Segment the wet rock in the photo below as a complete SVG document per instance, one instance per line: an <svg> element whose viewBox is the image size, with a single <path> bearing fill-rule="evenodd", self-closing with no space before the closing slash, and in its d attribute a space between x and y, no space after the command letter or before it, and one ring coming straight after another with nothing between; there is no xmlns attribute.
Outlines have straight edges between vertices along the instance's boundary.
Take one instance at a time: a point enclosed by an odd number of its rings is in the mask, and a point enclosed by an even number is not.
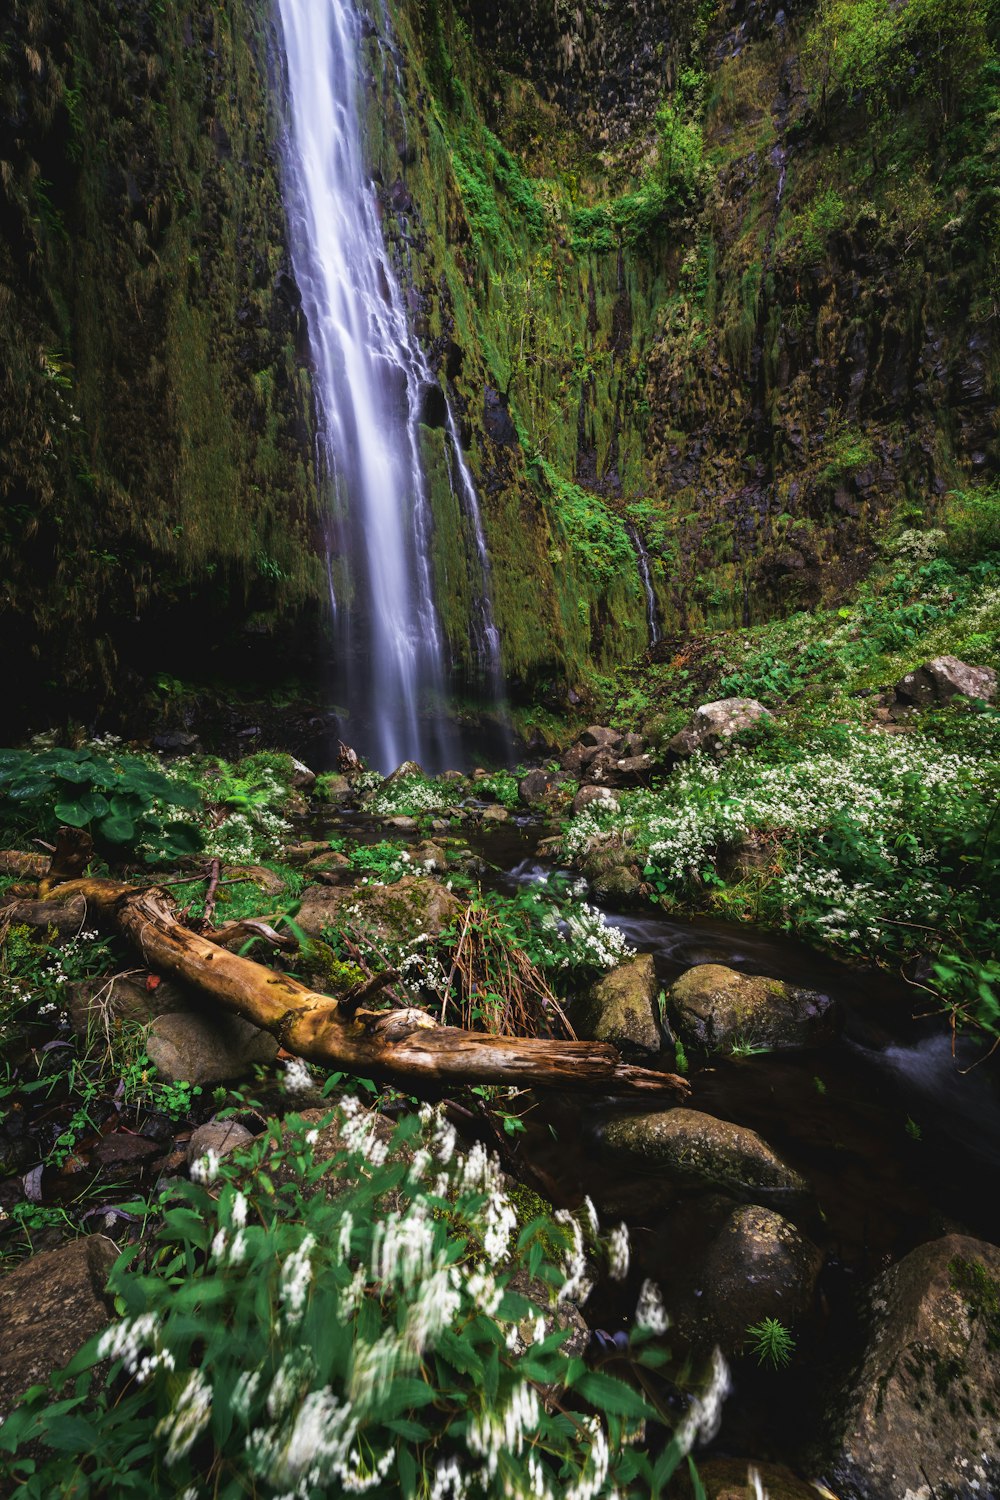
<svg viewBox="0 0 1000 1500"><path fill-rule="evenodd" d="M323 852L312 858L304 865L305 872L313 875L335 870L344 871L352 871L353 867L349 857L338 851L331 850L326 846L322 846Z"/></svg>
<svg viewBox="0 0 1000 1500"><path fill-rule="evenodd" d="M952 656L942 656L930 660L907 674L895 685L896 700L918 707L944 702L959 695L991 703L997 697L998 675L992 668L969 665Z"/></svg>
<svg viewBox="0 0 1000 1500"><path fill-rule="evenodd" d="M874 1500L905 1494L942 1500L967 1500L1000 1492L1000 1247L960 1235L951 1235L913 1250L877 1282L871 1293L871 1332L861 1363L835 1405L833 1452L825 1470L841 1500Z"/></svg>
<svg viewBox="0 0 1000 1500"><path fill-rule="evenodd" d="M717 750L725 740L763 718L772 717L767 709L755 699L731 698L702 705L696 710L691 723L668 742L667 751L677 757L687 757L699 749L711 753Z"/></svg>
<svg viewBox="0 0 1000 1500"><path fill-rule="evenodd" d="M4 903L0 902L0 916L12 925L22 925L44 929L49 936L48 940L58 946L75 937L87 923L87 906L83 897L75 897L65 902L51 902L43 900L18 899Z"/></svg>
<svg viewBox="0 0 1000 1500"><path fill-rule="evenodd" d="M67 996L70 1019L76 1034L99 1044L109 1040L116 1022L146 1025L156 1016L180 1011L189 1012L194 1002L193 992L176 981L149 974L145 977L123 976L85 981L69 987Z"/></svg>
<svg viewBox="0 0 1000 1500"><path fill-rule="evenodd" d="M634 867L627 863L621 863L604 869L592 879L593 894L602 902L627 905L634 902L642 894L642 879Z"/></svg>
<svg viewBox="0 0 1000 1500"><path fill-rule="evenodd" d="M579 743L585 747L616 747L621 744L623 737L619 732L607 727L594 725L585 729L579 738Z"/></svg>
<svg viewBox="0 0 1000 1500"><path fill-rule="evenodd" d="M92 1159L103 1166L114 1166L121 1168L131 1165L137 1167L155 1157L162 1155L163 1145L153 1139L123 1131L114 1131L102 1137L93 1150Z"/></svg>
<svg viewBox="0 0 1000 1500"><path fill-rule="evenodd" d="M726 1354L739 1354L744 1347L747 1327L767 1317L777 1318L787 1326L795 1325L812 1307L817 1279L823 1263L823 1253L785 1218L767 1207L751 1204L735 1208L698 1266L696 1294L678 1315L679 1331L689 1340L710 1345L718 1343Z"/></svg>
<svg viewBox="0 0 1000 1500"><path fill-rule="evenodd" d="M414 777L424 777L425 773L420 765L414 761L408 760L402 763L391 773L386 777L377 790L380 792L397 784L401 781Z"/></svg>
<svg viewBox="0 0 1000 1500"><path fill-rule="evenodd" d="M506 823L510 818L510 813L506 808L500 805L490 805L483 808L480 813L481 821L488 823Z"/></svg>
<svg viewBox="0 0 1000 1500"><path fill-rule="evenodd" d="M295 790L308 792L316 785L317 776L309 767L297 759L293 758L293 769L291 779L291 785Z"/></svg>
<svg viewBox="0 0 1000 1500"><path fill-rule="evenodd" d="M624 757L628 758L640 756L644 753L646 745L644 736L636 731L632 731L625 735L620 748Z"/></svg>
<svg viewBox="0 0 1000 1500"><path fill-rule="evenodd" d="M572 805L572 811L574 816L581 812L592 803L599 802L617 805L610 789L604 786L596 785L588 785L583 787L576 793Z"/></svg>
<svg viewBox="0 0 1000 1500"><path fill-rule="evenodd" d="M394 828L402 832L411 832L416 830L419 826L417 820L412 817L404 815L397 815L386 819L387 826Z"/></svg>
<svg viewBox="0 0 1000 1500"><path fill-rule="evenodd" d="M189 1166L211 1151L220 1157L253 1144L254 1136L246 1126L233 1119L209 1121L195 1129L187 1146L186 1157Z"/></svg>
<svg viewBox="0 0 1000 1500"><path fill-rule="evenodd" d="M350 797L352 790L351 784L346 776L339 774L329 774L324 777L319 788L319 794L323 800L332 803L341 803Z"/></svg>
<svg viewBox="0 0 1000 1500"><path fill-rule="evenodd" d="M833 1035L834 1009L831 997L765 977L744 975L720 964L701 964L685 972L668 991L668 1006L672 1024L685 1044L697 1046L708 1052L729 1051L743 1043L772 1049L812 1045Z"/></svg>
<svg viewBox="0 0 1000 1500"><path fill-rule="evenodd" d="M484 395L483 423L488 436L497 444L503 446L514 446L517 442L517 431L509 412L507 396L487 386Z"/></svg>
<svg viewBox="0 0 1000 1500"><path fill-rule="evenodd" d="M201 742L196 734L178 730L167 730L152 736L152 747L166 755L184 755L201 753Z"/></svg>
<svg viewBox="0 0 1000 1500"><path fill-rule="evenodd" d="M658 987L651 955L645 954L621 964L594 983L587 992L574 1003L571 1014L572 1025L581 1038L612 1043L626 1058L645 1058L660 1051L662 1041L657 1001Z"/></svg>
<svg viewBox="0 0 1000 1500"><path fill-rule="evenodd" d="M518 789L520 801L529 807L543 801L553 784L551 776L546 771L539 769L529 771L521 781Z"/></svg>
<svg viewBox="0 0 1000 1500"><path fill-rule="evenodd" d="M428 876L407 876L394 884L342 887L306 888L296 920L309 937L320 937L324 927L337 927L346 920L378 937L404 941L423 933L437 936L462 909L462 903L438 881Z"/></svg>
<svg viewBox="0 0 1000 1500"><path fill-rule="evenodd" d="M174 1013L155 1017L147 1037L146 1050L164 1082L185 1081L198 1085L212 1084L242 1077L257 1063L272 1062L277 1052L277 1039L239 1017L226 1015L210 1016L191 1013Z"/></svg>
<svg viewBox="0 0 1000 1500"><path fill-rule="evenodd" d="M786 1164L754 1131L692 1109L676 1108L668 1111L620 1117L605 1125L602 1136L602 1148L607 1160L626 1168L649 1173L664 1172L680 1180L718 1188L755 1200L760 1194L769 1199L796 1195L806 1190L806 1181Z"/></svg>
<svg viewBox="0 0 1000 1500"><path fill-rule="evenodd" d="M29 1387L42 1382L68 1362L89 1338L97 1334L114 1319L113 1305L105 1290L109 1273L118 1256L118 1247L105 1236L89 1235L55 1250L39 1253L0 1278L0 1421L6 1416Z"/></svg>

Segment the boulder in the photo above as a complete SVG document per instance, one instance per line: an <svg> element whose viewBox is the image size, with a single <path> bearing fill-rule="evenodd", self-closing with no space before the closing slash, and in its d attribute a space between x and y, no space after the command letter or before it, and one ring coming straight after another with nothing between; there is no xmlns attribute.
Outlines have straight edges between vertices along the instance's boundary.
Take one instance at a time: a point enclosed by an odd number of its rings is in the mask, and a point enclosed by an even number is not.
<svg viewBox="0 0 1000 1500"><path fill-rule="evenodd" d="M805 1180L791 1168L752 1130L692 1109L675 1108L667 1111L620 1117L605 1125L601 1140L603 1155L613 1164L641 1172L664 1173L679 1180L718 1188L752 1200L785 1198L806 1192Z"/></svg>
<svg viewBox="0 0 1000 1500"><path fill-rule="evenodd" d="M765 977L744 975L720 964L701 964L689 970L673 983L667 996L671 1023L685 1044L696 1046L707 1052L729 1051L743 1043L770 1049L802 1047L828 1039L833 1033L834 1009L831 997Z"/></svg>
<svg viewBox="0 0 1000 1500"><path fill-rule="evenodd" d="M998 673L991 668L970 665L951 655L933 658L907 674L896 684L895 695L898 701L918 707L924 707L944 702L958 695L990 702L996 700L998 685Z"/></svg>
<svg viewBox="0 0 1000 1500"><path fill-rule="evenodd" d="M702 705L696 711L690 724L670 739L665 749L674 756L684 758L699 750L714 753L724 741L763 718L771 717L769 711L755 699L731 698Z"/></svg>
<svg viewBox="0 0 1000 1500"><path fill-rule="evenodd" d="M446 870L448 865L448 857L446 851L430 840L426 840L411 851L411 861L415 867L422 867L429 872Z"/></svg>
<svg viewBox="0 0 1000 1500"><path fill-rule="evenodd" d="M835 1403L834 1438L825 1474L839 1500L875 1500L908 1495L913 1500L981 1500L1000 1491L1000 1247L960 1235L951 1235L917 1248L882 1276L871 1292L871 1331L861 1363Z"/></svg>
<svg viewBox="0 0 1000 1500"><path fill-rule="evenodd" d="M89 1338L101 1332L114 1318L113 1305L105 1290L109 1273L119 1254L117 1246L105 1236L87 1235L57 1249L36 1254L0 1278L0 1422L30 1386L44 1382L51 1374L64 1366Z"/></svg>
<svg viewBox="0 0 1000 1500"><path fill-rule="evenodd" d="M67 998L70 1018L76 1035L98 1042L109 1039L113 1027L120 1022L148 1025L155 1016L182 1011L189 1012L195 1002L192 991L176 981L153 975L142 977L119 975L108 979L86 980L69 987Z"/></svg>
<svg viewBox="0 0 1000 1500"><path fill-rule="evenodd" d="M423 778L425 774L422 767L417 763L411 760L405 761L384 779L377 791L381 791L411 777L419 777Z"/></svg>
<svg viewBox="0 0 1000 1500"><path fill-rule="evenodd" d="M256 885L266 897L276 897L286 890L286 882L273 871L259 865L245 865L231 866L227 865L225 871L227 880L245 881ZM224 889L219 892L220 919L224 914L225 899L226 893Z"/></svg>
<svg viewBox="0 0 1000 1500"><path fill-rule="evenodd" d="M299 843L286 845L282 852L283 861L292 866L304 864L311 860L332 852L327 840L310 840Z"/></svg>
<svg viewBox="0 0 1000 1500"><path fill-rule="evenodd" d="M328 773L318 780L316 791L317 795L327 802L339 803L349 798L352 792L351 783L347 777L338 773Z"/></svg>
<svg viewBox="0 0 1000 1500"><path fill-rule="evenodd" d="M579 738L580 744L586 747L618 746L622 742L623 736L619 732L610 728L594 725L585 729Z"/></svg>
<svg viewBox="0 0 1000 1500"><path fill-rule="evenodd" d="M194 1085L213 1084L245 1076L256 1063L266 1064L275 1060L278 1044L276 1038L235 1015L178 1012L155 1017L146 1039L146 1052L164 1082L186 1081Z"/></svg>
<svg viewBox="0 0 1000 1500"><path fill-rule="evenodd" d="M695 1342L719 1345L727 1355L739 1355L745 1346L747 1327L770 1316L791 1327L810 1310L824 1254L785 1218L768 1208L753 1204L734 1209L699 1264L694 1295L677 1317L681 1334Z"/></svg>
<svg viewBox="0 0 1000 1500"><path fill-rule="evenodd" d="M498 804L491 804L481 809L480 817L482 822L499 824L509 822L510 816L508 809Z"/></svg>
<svg viewBox="0 0 1000 1500"><path fill-rule="evenodd" d="M291 786L296 790L308 792L315 787L317 780L316 774L301 761L293 757L292 766Z"/></svg>
<svg viewBox="0 0 1000 1500"><path fill-rule="evenodd" d="M418 823L416 819L407 815L397 815L391 816L386 819L387 826L394 828L401 832L412 832L418 829Z"/></svg>
<svg viewBox="0 0 1000 1500"><path fill-rule="evenodd" d="M571 1015L573 1026L581 1038L612 1043L626 1058L645 1058L660 1051L662 1041L657 1002L658 987L651 954L644 954L621 964L598 980L573 1005Z"/></svg>
<svg viewBox="0 0 1000 1500"><path fill-rule="evenodd" d="M614 764L615 777L618 785L638 785L646 781L653 767L653 758L647 754L638 754L617 760Z"/></svg>
<svg viewBox="0 0 1000 1500"><path fill-rule="evenodd" d="M607 802L617 807L616 801L612 793L607 787L595 785L582 786L576 794L572 804L572 810L574 817L581 812L593 802Z"/></svg>
<svg viewBox="0 0 1000 1500"><path fill-rule="evenodd" d="M252 1132L244 1125L234 1119L221 1120L211 1120L194 1129L187 1146L187 1160L189 1167L210 1151L219 1157L250 1146L254 1139Z"/></svg>
<svg viewBox="0 0 1000 1500"><path fill-rule="evenodd" d="M587 747L577 742L566 751L560 760L563 771L574 778L579 779L583 769Z"/></svg>
<svg viewBox="0 0 1000 1500"><path fill-rule="evenodd" d="M320 937L325 927L335 928L347 921L377 936L398 941L411 939L421 932L436 936L462 911L462 903L438 881L428 876L408 876L391 885L356 885L348 887L309 887L304 893L296 920L309 937Z"/></svg>
<svg viewBox="0 0 1000 1500"><path fill-rule="evenodd" d="M542 801L551 789L553 783L551 775L539 767L528 772L521 780L518 790L520 801L526 805L531 806Z"/></svg>

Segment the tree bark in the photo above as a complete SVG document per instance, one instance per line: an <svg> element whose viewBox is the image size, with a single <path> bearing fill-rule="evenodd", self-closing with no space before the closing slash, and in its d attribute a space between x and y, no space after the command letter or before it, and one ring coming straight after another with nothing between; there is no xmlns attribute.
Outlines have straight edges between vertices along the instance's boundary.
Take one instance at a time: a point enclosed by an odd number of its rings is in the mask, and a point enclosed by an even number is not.
<svg viewBox="0 0 1000 1500"><path fill-rule="evenodd" d="M344 1004L248 958L234 954L178 923L170 898L159 888L140 889L110 880L84 879L69 882L48 893L49 901L62 902L82 897L87 903L88 919L116 928L130 940L149 966L177 977L276 1037L287 1050L326 1066L411 1085L473 1082L661 1098L687 1094L688 1086L682 1077L624 1064L615 1048L605 1043L492 1036L441 1025L420 1009L374 1011L356 1008L349 995Z"/></svg>

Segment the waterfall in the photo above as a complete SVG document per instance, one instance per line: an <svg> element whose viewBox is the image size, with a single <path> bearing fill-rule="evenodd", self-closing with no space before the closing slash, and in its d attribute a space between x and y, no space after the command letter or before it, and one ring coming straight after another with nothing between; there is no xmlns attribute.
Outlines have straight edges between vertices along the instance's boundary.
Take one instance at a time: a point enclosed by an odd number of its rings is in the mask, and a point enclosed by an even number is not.
<svg viewBox="0 0 1000 1500"><path fill-rule="evenodd" d="M420 454L420 420L430 389L441 390L407 321L404 297L386 250L374 187L365 162L361 118L363 21L350 0L277 0L286 67L287 112L282 168L292 256L311 342L322 459L336 495L332 547L348 557L352 596L338 599L330 570L334 628L352 741L384 772L406 759L418 759L430 770L454 762L455 749L443 706L446 678L445 643L434 599L431 557L432 514ZM462 455L450 409L445 421L458 497L479 565L474 642L485 682L500 684L499 647L489 596L488 558L476 493Z"/></svg>
<svg viewBox="0 0 1000 1500"><path fill-rule="evenodd" d="M657 606L651 578L649 553L642 535L633 523L626 523L626 532L636 551L639 575L644 587L646 602L646 613L649 645L656 645L661 638Z"/></svg>

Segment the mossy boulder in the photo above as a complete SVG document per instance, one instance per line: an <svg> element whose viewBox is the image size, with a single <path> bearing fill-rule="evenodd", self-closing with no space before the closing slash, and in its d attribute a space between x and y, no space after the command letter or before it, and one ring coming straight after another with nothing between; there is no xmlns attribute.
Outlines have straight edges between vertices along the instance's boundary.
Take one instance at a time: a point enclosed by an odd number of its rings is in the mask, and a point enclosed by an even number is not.
<svg viewBox="0 0 1000 1500"><path fill-rule="evenodd" d="M594 983L589 990L573 1004L571 1018L575 1029L581 1038L612 1043L626 1058L655 1056L660 1050L662 1041L657 1002L658 987L651 955L645 954L621 964Z"/></svg>
<svg viewBox="0 0 1000 1500"><path fill-rule="evenodd" d="M602 1153L609 1162L635 1171L666 1175L684 1182L713 1187L753 1200L763 1197L767 1200L788 1198L806 1191L805 1180L782 1160L754 1131L696 1110L677 1108L668 1111L620 1117L605 1125L601 1138Z"/></svg>
<svg viewBox="0 0 1000 1500"><path fill-rule="evenodd" d="M728 1354L739 1354L744 1346L748 1326L770 1316L791 1327L810 1310L823 1257L822 1252L787 1219L771 1209L751 1203L734 1209L699 1265L694 1293L677 1317L680 1332L694 1343L717 1344Z"/></svg>
<svg viewBox="0 0 1000 1500"><path fill-rule="evenodd" d="M1000 1493L1000 1247L960 1235L950 1235L914 1250L876 1282L870 1301L871 1323L867 1349L834 1409L832 1449L825 1470L831 1488L843 1500L882 1500L888 1496L934 1496L936 1500L965 1500Z"/></svg>
<svg viewBox="0 0 1000 1500"><path fill-rule="evenodd" d="M701 705L697 708L689 725L673 736L666 748L673 758L685 758L698 751L713 753L726 741L743 729L749 727L761 719L772 717L767 709L755 699L741 698L730 698Z"/></svg>
<svg viewBox="0 0 1000 1500"><path fill-rule="evenodd" d="M771 1049L801 1047L828 1039L834 1030L834 1003L829 996L769 978L745 975L720 964L700 964L687 971L670 987L667 1001L671 1022L684 1044L698 1047L707 1052L729 1051L743 1044Z"/></svg>
<svg viewBox="0 0 1000 1500"><path fill-rule="evenodd" d="M356 885L348 887L309 887L304 893L296 920L309 937L319 937L325 928L336 929L348 922L375 937L397 941L407 941L422 933L435 937L462 911L462 904L443 884L427 876L407 876L392 885Z"/></svg>

